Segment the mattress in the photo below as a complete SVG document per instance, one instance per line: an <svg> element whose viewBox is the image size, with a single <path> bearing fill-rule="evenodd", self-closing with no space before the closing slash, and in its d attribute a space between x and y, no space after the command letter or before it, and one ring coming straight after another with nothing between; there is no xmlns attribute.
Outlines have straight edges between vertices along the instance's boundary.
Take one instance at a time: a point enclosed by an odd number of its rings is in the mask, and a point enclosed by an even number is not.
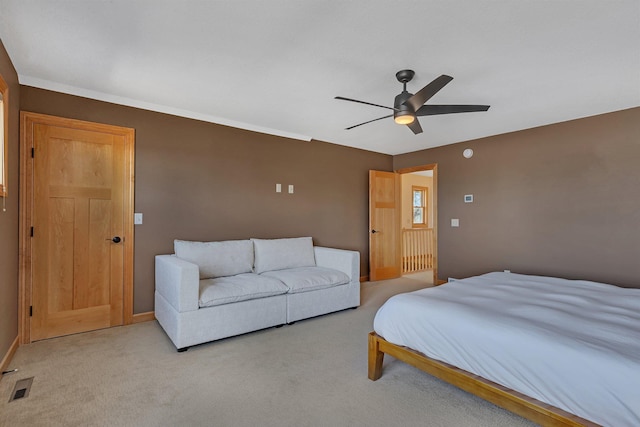
<svg viewBox="0 0 640 427"><path fill-rule="evenodd" d="M605 426L640 426L640 289L627 289L601 283L546 277L494 272L392 297L376 313L373 330L387 341L416 350L431 358L445 362L529 396Z"/></svg>

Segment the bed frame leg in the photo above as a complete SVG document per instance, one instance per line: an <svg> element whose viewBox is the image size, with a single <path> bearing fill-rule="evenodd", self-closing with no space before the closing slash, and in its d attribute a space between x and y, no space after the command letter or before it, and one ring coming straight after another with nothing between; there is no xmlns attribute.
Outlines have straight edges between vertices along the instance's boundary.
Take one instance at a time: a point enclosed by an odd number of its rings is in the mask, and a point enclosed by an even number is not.
<svg viewBox="0 0 640 427"><path fill-rule="evenodd" d="M372 332L369 334L368 345L368 378L373 381L377 380L381 377L383 361L384 357L384 353L380 351L379 347L379 343L376 333Z"/></svg>

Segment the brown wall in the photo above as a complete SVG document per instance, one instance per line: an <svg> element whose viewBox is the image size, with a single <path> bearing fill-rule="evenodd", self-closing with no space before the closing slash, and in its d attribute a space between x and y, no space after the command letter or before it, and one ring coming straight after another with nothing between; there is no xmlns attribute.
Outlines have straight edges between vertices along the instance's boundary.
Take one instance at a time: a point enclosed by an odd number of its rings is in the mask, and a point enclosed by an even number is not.
<svg viewBox="0 0 640 427"><path fill-rule="evenodd" d="M514 272L546 275L602 281L630 287L640 287L640 107L626 110L402 155L394 156L394 169L433 163L438 163L439 278L469 276L495 270L509 269ZM472 148L475 154L470 160L461 156L464 148ZM474 202L468 205L463 202L464 194L474 194ZM460 218L460 228L449 227L451 218Z"/></svg>
<svg viewBox="0 0 640 427"><path fill-rule="evenodd" d="M0 40L0 73L9 87L9 117L8 130L9 134L8 147L8 196L6 200L6 211L0 210L0 360L3 358L18 335L17 327L18 289L18 251L19 191L18 187L19 177L19 109L20 89L16 72L2 42ZM3 201L0 197L0 206Z"/></svg>
<svg viewBox="0 0 640 427"><path fill-rule="evenodd" d="M135 211L144 214L144 224L135 226L135 244L134 313L153 311L154 254L173 253L173 239L210 240L312 236L315 244L357 250L361 253L361 275L368 275L368 169L393 170L391 156L316 141L305 142L251 132L24 86L21 91L21 110L135 128L136 132L136 160ZM283 193L275 193L275 183L282 183ZM287 194L288 184L294 184L294 194Z"/></svg>

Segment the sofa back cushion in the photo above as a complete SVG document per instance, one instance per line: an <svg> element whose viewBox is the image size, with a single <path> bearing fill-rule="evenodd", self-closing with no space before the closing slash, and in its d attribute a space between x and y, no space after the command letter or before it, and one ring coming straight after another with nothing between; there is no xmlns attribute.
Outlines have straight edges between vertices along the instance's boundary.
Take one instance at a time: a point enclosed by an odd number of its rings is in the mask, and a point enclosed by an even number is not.
<svg viewBox="0 0 640 427"><path fill-rule="evenodd" d="M238 274L252 272L254 257L253 243L249 240L235 240L216 242L198 242L194 241L174 240L174 251L177 257L198 265L199 271L200 279L204 279L237 275Z"/></svg>
<svg viewBox="0 0 640 427"><path fill-rule="evenodd" d="M299 238L267 239L252 239L254 247L255 259L254 271L259 274L268 271L281 270L289 268L316 266L312 237L301 237Z"/></svg>

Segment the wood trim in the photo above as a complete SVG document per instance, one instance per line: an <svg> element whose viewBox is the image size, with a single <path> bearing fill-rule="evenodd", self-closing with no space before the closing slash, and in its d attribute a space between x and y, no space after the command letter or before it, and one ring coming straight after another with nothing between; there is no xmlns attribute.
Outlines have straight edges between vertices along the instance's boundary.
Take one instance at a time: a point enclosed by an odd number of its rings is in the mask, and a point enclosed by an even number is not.
<svg viewBox="0 0 640 427"><path fill-rule="evenodd" d="M363 276L361 276L359 280L361 283L364 282L369 281L369 276L367 275Z"/></svg>
<svg viewBox="0 0 640 427"><path fill-rule="evenodd" d="M438 164L433 164L428 166L433 170L432 190L433 194L433 222L432 226L433 230L433 250L432 255L433 261L433 283L437 283L438 277L438 229L439 231L438 222Z"/></svg>
<svg viewBox="0 0 640 427"><path fill-rule="evenodd" d="M124 276L123 285L123 309L124 317L123 322L125 325L133 323L134 285L134 237L135 231L133 219L134 215L135 167L135 130L131 128L123 128L121 129L129 129L125 136L125 177L126 183L124 191L125 208L123 225L127 238L124 239L124 259L123 272Z"/></svg>
<svg viewBox="0 0 640 427"><path fill-rule="evenodd" d="M19 344L31 343L29 308L31 304L32 262L32 249L30 231L32 224L33 198L33 166L30 143L33 139L32 126L38 122L98 132L111 133L123 136L125 141L125 179L124 198L125 202L123 226L124 230L123 249L124 253L123 274L123 325L133 324L134 270L134 227L133 223L134 209L135 159L135 129L53 116L43 114L21 111L20 116L20 181L19 185L20 197L19 204L20 208L19 225L19 291L18 326Z"/></svg>
<svg viewBox="0 0 640 427"><path fill-rule="evenodd" d="M2 95L3 111L3 115L1 119L3 122L2 126L3 132L2 139L2 147L0 147L3 151L2 162L0 166L0 174L2 174L0 182L0 197L8 197L8 187L7 183L8 179L8 167L9 159L8 161L9 152L8 148L9 144L9 103L10 105L9 96L9 88L1 74L0 76L0 92Z"/></svg>
<svg viewBox="0 0 640 427"><path fill-rule="evenodd" d="M368 378L375 381L381 377L384 354L391 356L470 393L543 426L588 426L595 427L599 425L568 412L537 400L498 384L443 362L432 359L417 351L390 343L372 331L369 335L368 354Z"/></svg>
<svg viewBox="0 0 640 427"><path fill-rule="evenodd" d="M431 170L435 169L437 166L436 162L432 164L429 164L423 165L404 168L396 170L395 172L401 174Z"/></svg>
<svg viewBox="0 0 640 427"><path fill-rule="evenodd" d="M153 321L156 319L154 311L149 311L151 312L137 313L132 315L132 324L140 323L149 321Z"/></svg>
<svg viewBox="0 0 640 427"><path fill-rule="evenodd" d="M13 357L19 346L19 334L14 340L7 352L0 363L0 372L7 370L13 358Z"/></svg>
<svg viewBox="0 0 640 427"><path fill-rule="evenodd" d="M32 127L28 125L25 112L20 112L20 150L19 199L19 293L18 320L18 330L21 344L27 344L31 342L29 308L31 304L31 293L32 273L31 269L32 259L32 248L30 234L30 228L32 223L33 185L32 179L33 175L31 156L31 147L28 142L33 140Z"/></svg>
<svg viewBox="0 0 640 427"><path fill-rule="evenodd" d="M429 192L429 188L422 186L412 185L411 196L412 194L412 210L411 214L412 222L412 228L428 228L428 213L429 209L428 202ZM424 222L419 224L413 223L413 209L417 208L413 204L413 198L415 191L421 191L423 194L423 204L419 208L423 209L423 218Z"/></svg>

